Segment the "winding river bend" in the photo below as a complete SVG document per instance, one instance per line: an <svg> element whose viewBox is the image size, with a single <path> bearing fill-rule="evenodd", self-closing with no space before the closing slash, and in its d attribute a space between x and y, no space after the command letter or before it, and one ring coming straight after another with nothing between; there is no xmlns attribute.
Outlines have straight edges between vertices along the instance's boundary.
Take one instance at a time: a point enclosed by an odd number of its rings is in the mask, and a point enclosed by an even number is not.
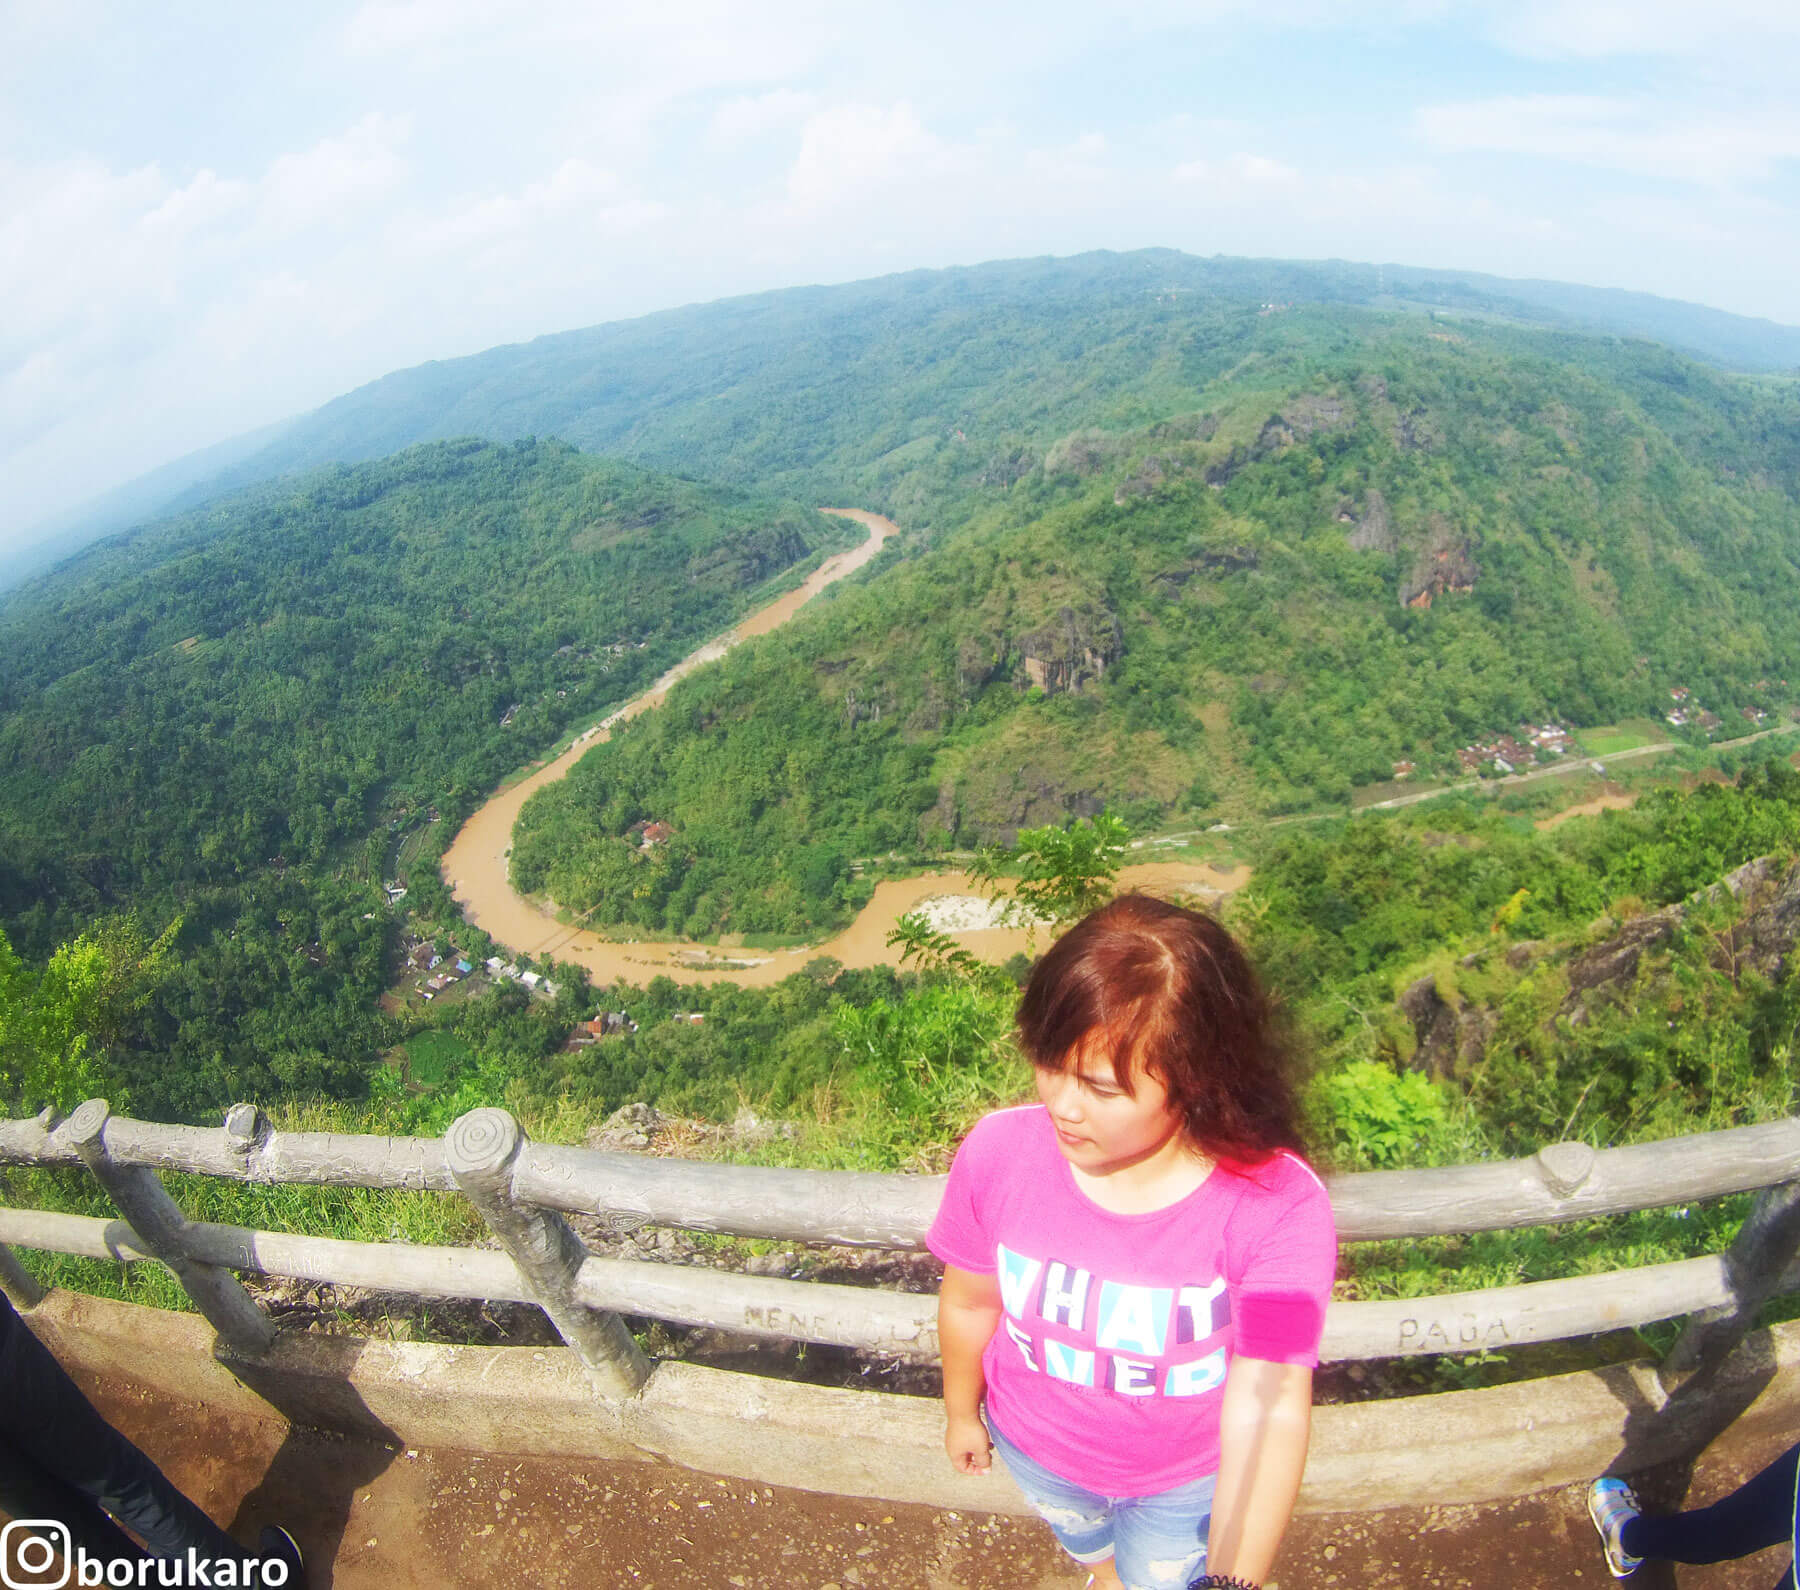
<svg viewBox="0 0 1800 1590"><path fill-rule="evenodd" d="M613 725L661 704L671 685L698 667L722 657L735 643L777 629L822 590L868 563L899 528L883 516L853 508L821 510L865 525L870 535L861 546L828 559L799 587L763 607L668 670L655 684L578 737L566 752L491 797L465 824L442 859L442 874L467 918L512 952L580 963L599 984L622 978L639 984L660 973L694 982L727 980L743 985L774 985L815 957L830 955L851 968L893 961L885 937L899 916L934 901L945 901L946 923L965 947L986 959L1001 960L1028 946L1025 929L955 925L959 916L975 924L985 919L966 874L952 870L878 883L872 898L845 931L814 945L775 952L719 949L676 941L619 942L558 920L551 910L513 890L508 863L512 829L525 802L540 788L563 777L589 750L609 737ZM1124 867L1121 883L1158 892L1184 890L1215 898L1243 886L1250 870L1166 862Z"/></svg>

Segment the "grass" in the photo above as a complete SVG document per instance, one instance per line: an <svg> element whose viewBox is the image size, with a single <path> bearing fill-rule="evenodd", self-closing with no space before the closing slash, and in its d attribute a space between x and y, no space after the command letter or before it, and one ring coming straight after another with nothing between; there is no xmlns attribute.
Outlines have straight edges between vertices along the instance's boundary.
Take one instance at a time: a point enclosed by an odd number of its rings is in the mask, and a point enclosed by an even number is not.
<svg viewBox="0 0 1800 1590"><path fill-rule="evenodd" d="M1723 1251L1729 1244L1751 1201L1742 1197L1541 1228L1345 1246L1336 1295L1343 1300L1407 1298L1470 1291L1632 1268ZM980 1114L1029 1092L1029 1076L1009 1050L992 1050L981 1062L912 1073L908 1086L893 1095L865 1074L844 1074L786 1113L794 1135L707 1150L739 1163L821 1168L943 1170L958 1136ZM253 1184L169 1174L164 1183L189 1219L363 1241L463 1246L483 1243L486 1231L473 1209L455 1194ZM1391 1394L1498 1384L1527 1375L1583 1367L1666 1346L1677 1326L1652 1323L1626 1341L1599 1338L1370 1366L1366 1384ZM192 1309L175 1279L158 1264L123 1265L32 1251L23 1257L45 1283L164 1308ZM105 1198L83 1171L56 1169L10 1172L9 1203L114 1218ZM507 1084L504 1097L537 1142L580 1142L604 1109L568 1098L529 1100L522 1081ZM380 1102L366 1108L327 1103L279 1109L276 1124L285 1130L378 1132L398 1129ZM423 1030L405 1040L415 1079L429 1086L454 1075L473 1053L453 1034ZM439 1336L440 1321L402 1302L418 1333ZM1773 1304L1764 1319L1794 1314L1800 1299ZM440 1322L444 1339L461 1339L454 1310ZM1480 1158L1480 1144L1470 1144L1457 1158Z"/></svg>
<svg viewBox="0 0 1800 1590"><path fill-rule="evenodd" d="M435 1089L474 1058L474 1052L464 1040L452 1033L433 1027L420 1032L407 1039L403 1047L408 1063L409 1081L423 1089Z"/></svg>
<svg viewBox="0 0 1800 1590"><path fill-rule="evenodd" d="M1577 731L1577 737L1589 756L1604 757L1658 742L1668 737L1655 723L1645 718L1634 718L1612 725L1596 727Z"/></svg>

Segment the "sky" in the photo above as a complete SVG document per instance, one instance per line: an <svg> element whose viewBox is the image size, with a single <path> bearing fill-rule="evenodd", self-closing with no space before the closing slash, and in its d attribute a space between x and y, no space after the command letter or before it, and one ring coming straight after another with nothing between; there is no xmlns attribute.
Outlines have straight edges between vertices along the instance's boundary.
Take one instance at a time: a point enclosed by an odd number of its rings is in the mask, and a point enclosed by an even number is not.
<svg viewBox="0 0 1800 1590"><path fill-rule="evenodd" d="M30 542L46 520L185 452L308 409L391 370L589 324L746 292L1010 257L1163 246L1199 253L1394 262L1637 289L1800 325L1800 8L1790 0L1123 0L880 4L419 0L285 6L108 0L0 0L0 549Z"/></svg>

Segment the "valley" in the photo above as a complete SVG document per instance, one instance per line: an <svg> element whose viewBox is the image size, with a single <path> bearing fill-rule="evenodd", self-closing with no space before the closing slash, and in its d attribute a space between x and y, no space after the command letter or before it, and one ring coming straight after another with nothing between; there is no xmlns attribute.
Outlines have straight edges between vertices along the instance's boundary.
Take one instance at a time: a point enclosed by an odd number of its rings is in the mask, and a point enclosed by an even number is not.
<svg viewBox="0 0 1800 1590"><path fill-rule="evenodd" d="M971 1119L1027 1085L1009 1037L1016 982L1048 937L998 925L976 859L1113 814L1130 834L1112 882L1180 894L1215 908L1250 945L1288 1016L1321 1157L1352 1169L1524 1154L1559 1136L1606 1144L1771 1118L1791 1108L1800 987L1788 971L1788 862L1800 849L1800 782L1790 764L1800 640L1800 397L1786 376L1746 376L1649 343L1440 302L1372 302L1218 264L1153 255L980 268L719 308L399 376L287 433L297 473L254 479L90 550L0 599L0 1083L19 1112L101 1094L149 1118L207 1121L238 1098L315 1129L436 1135L466 1109L503 1100L540 1138L580 1142L626 1104L702 1121L717 1152L828 1168L937 1169ZM1566 1273L1572 1250L1499 1240L1363 1256L1346 1287L1392 1291ZM515 386L537 388L538 438L431 435ZM1710 1235L1649 1218L1606 1239L1680 1257ZM941 937L902 961L888 936L912 912ZM593 385L595 346L617 379Z"/></svg>
<svg viewBox="0 0 1800 1590"><path fill-rule="evenodd" d="M763 956L711 950L679 941L619 941L560 921L554 909L524 897L512 887L509 863L513 828L531 795L563 778L619 724L662 705L671 686L753 636L773 633L822 590L866 565L900 527L872 512L837 508L821 510L863 524L869 536L859 547L828 559L797 588L758 610L669 669L650 688L577 736L573 745L552 761L497 791L463 825L442 858L441 871L465 919L512 953L581 965L597 982L632 982L661 973L694 982L728 980L742 986L769 986L782 980L807 959L825 955L852 969L891 964L895 958L886 937L900 916L935 901L984 900L965 873L951 871L880 882L848 928L819 943ZM1119 874L1121 887L1193 894L1214 903L1248 881L1249 870L1163 862L1125 867ZM971 952L997 962L1027 951L1038 940L1025 928L951 928Z"/></svg>

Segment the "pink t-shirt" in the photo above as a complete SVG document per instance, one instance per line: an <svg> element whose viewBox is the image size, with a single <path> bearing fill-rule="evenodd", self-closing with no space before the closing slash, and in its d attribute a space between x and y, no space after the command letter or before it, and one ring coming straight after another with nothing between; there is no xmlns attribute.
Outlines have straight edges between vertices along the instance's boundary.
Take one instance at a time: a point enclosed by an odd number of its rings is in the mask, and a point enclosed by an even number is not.
<svg viewBox="0 0 1800 1590"><path fill-rule="evenodd" d="M1219 1417L1227 1362L1235 1356L1315 1366L1336 1261L1335 1227L1324 1185L1302 1159L1285 1151L1256 1167L1218 1165L1196 1191L1162 1211L1120 1215L1098 1207L1078 1188L1042 1105L998 1111L977 1123L957 1152L927 1246L948 1265L998 1277L1005 1313L983 1356L989 1416L1012 1443L1054 1473L1104 1495L1152 1495L1215 1472L1219 1462Z"/></svg>

